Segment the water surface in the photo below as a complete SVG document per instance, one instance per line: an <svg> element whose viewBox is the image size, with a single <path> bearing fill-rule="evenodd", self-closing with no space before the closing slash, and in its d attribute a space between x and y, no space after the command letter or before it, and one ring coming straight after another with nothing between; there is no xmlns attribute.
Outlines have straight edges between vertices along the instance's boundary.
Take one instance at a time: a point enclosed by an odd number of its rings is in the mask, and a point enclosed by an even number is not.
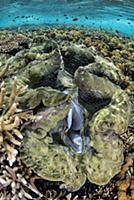
<svg viewBox="0 0 134 200"><path fill-rule="evenodd" d="M134 35L134 0L19 0L0 0L0 27L8 27L26 25L50 25L54 24L61 25L78 25L86 27L102 28L114 31L118 33L119 32L126 34Z"/></svg>

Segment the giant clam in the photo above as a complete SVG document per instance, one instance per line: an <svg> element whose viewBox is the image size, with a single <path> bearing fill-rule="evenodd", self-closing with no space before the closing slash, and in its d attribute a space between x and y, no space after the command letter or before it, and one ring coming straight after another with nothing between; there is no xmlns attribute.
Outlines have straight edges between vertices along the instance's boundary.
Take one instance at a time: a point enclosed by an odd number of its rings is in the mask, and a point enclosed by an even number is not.
<svg viewBox="0 0 134 200"><path fill-rule="evenodd" d="M67 63L66 54L63 53L63 49L61 50L60 61L62 61L62 69L60 68L57 78L63 91L53 89L43 84L43 88L31 89L36 93L28 99L29 104L35 111L35 115L34 120L24 126L24 142L21 151L21 156L26 165L30 167L39 175L46 179L54 181L62 181L69 190L76 190L82 186L87 178L93 183L100 185L106 184L113 176L119 172L123 161L123 143L119 136L121 134L126 131L129 123L130 111L129 99L126 93L121 88L123 84L123 76L120 70L112 63L100 56L97 56L94 52L90 54L93 59L80 62L79 58L77 64L77 54L82 53L81 59L88 54L89 49L83 50L78 46L71 50L76 50L74 54L68 54L69 63ZM37 73L36 85L40 86L39 82L44 79L44 73L40 80L40 74ZM75 66L74 70L67 69L68 66ZM28 72L28 80L32 80L29 75L32 70ZM71 51L68 47L66 51ZM66 67L64 65L66 61Z"/></svg>

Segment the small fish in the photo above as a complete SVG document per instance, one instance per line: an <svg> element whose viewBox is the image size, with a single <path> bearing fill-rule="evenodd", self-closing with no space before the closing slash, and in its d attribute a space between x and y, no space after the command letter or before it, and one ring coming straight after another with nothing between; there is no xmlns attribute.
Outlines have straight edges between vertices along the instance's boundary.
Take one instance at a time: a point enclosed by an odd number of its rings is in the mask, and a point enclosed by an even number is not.
<svg viewBox="0 0 134 200"><path fill-rule="evenodd" d="M78 18L74 18L71 20L76 21L78 20Z"/></svg>
<svg viewBox="0 0 134 200"><path fill-rule="evenodd" d="M119 33L119 31L117 30L114 31L117 33Z"/></svg>

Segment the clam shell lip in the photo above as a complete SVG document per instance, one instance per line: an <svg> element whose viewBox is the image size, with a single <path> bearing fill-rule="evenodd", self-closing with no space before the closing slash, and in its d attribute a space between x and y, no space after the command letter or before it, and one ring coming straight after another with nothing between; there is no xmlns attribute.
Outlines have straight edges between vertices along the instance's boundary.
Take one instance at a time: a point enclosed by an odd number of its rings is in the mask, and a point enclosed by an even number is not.
<svg viewBox="0 0 134 200"><path fill-rule="evenodd" d="M58 122L55 128L51 129L49 132L49 136L52 137L54 143L62 144L65 147L67 147L66 150L70 148L73 153L83 153L84 149L84 146L87 141L85 141L82 131L83 129L84 116L83 115L83 110L81 106L78 102L77 99L73 99L70 103L70 108L68 113L66 117ZM65 133L64 134L60 132L58 131L61 130Z"/></svg>
<svg viewBox="0 0 134 200"><path fill-rule="evenodd" d="M67 123L68 131L66 135L65 135L63 139L65 144L70 147L74 151L72 152L78 153L82 153L84 148L84 144L82 134L81 136L81 131L83 127L83 123L84 119L83 114L82 107L81 107L76 99L73 99L71 102L71 107L68 114L67 119Z"/></svg>
<svg viewBox="0 0 134 200"><path fill-rule="evenodd" d="M72 125L72 122L73 112L72 108L70 108L67 119L67 123L68 129L70 129Z"/></svg>
<svg viewBox="0 0 134 200"><path fill-rule="evenodd" d="M76 131L81 130L83 126L83 120L84 120L82 108L78 102L77 100L72 100L71 103L71 107L69 111L67 119L68 129L70 129Z"/></svg>
<svg viewBox="0 0 134 200"><path fill-rule="evenodd" d="M66 152L70 146L71 149L73 152L74 153L80 154L83 153L84 149L83 139L81 135L80 134L80 133L71 132L71 134L70 132L68 136L67 134L64 138L64 142L68 147L68 148L64 148L66 149Z"/></svg>

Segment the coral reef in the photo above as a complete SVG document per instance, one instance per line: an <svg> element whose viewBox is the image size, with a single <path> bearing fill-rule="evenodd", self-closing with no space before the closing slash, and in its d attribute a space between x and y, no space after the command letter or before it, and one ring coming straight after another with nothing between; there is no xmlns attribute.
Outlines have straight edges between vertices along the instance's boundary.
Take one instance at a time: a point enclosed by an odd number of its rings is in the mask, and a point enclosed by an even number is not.
<svg viewBox="0 0 134 200"><path fill-rule="evenodd" d="M6 92L6 88L4 82L1 83L0 102L0 108L2 115L1 113L0 122L0 144L6 151L7 155L7 159L9 162L11 167L12 165L16 159L17 151L15 148L15 146L19 146L21 145L21 141L23 138L22 134L21 133L18 129L18 128L22 122L22 120L27 118L28 120L28 114L30 117L30 113L21 113L21 110L17 108L17 103L15 102L16 98L25 88L17 88L17 84L16 79L13 84L12 90L10 95L7 101Z"/></svg>
<svg viewBox="0 0 134 200"><path fill-rule="evenodd" d="M106 199L107 196L110 199L124 198L133 199L133 176L131 172L126 177L120 168L128 154L133 151L134 138L133 131L133 122L131 114L131 108L133 105L133 85L132 83L133 75L133 55L133 42L131 39L104 32L82 29L75 27L42 28L38 29L32 28L16 31L8 30L0 31L0 77L1 81L0 96L0 143L1 141L0 152L1 156L0 163L0 181L1 199L35 199L57 199ZM130 163L130 167L132 172L132 162L125 162ZM41 192L44 196L39 198Z"/></svg>
<svg viewBox="0 0 134 200"><path fill-rule="evenodd" d="M118 199L121 200L133 200L134 198L134 169L133 171L134 167L134 159L133 155L128 155L130 156L126 157L125 162L126 162L122 167L122 169L120 173L121 177L121 178L122 179L117 182L118 192Z"/></svg>
<svg viewBox="0 0 134 200"><path fill-rule="evenodd" d="M4 53L13 55L17 53L17 52L23 48L28 48L28 42L29 42L27 37L21 34L17 34L15 37L11 36L12 37L3 38L1 35L0 40L0 53Z"/></svg>
<svg viewBox="0 0 134 200"><path fill-rule="evenodd" d="M17 157L16 161L15 166L12 166L12 167L7 164L5 160L3 160L3 164L0 167L1 176L0 177L0 188L1 192L0 195L0 199L9 199L18 200L22 199L26 200L29 199L33 199L33 198L30 194L31 192L37 196L37 197L42 195L40 193L30 182L30 174L27 173L22 164Z"/></svg>
<svg viewBox="0 0 134 200"><path fill-rule="evenodd" d="M13 200L22 199L30 199L32 198L29 193L24 189L27 188L32 191L38 195L40 195L40 193L27 182L25 178L25 173L22 173L23 169L21 168L23 167L17 156L18 152L18 146L20 146L23 138L23 136L20 130L20 126L26 121L32 118L32 112L30 111L24 112L20 109L18 108L18 104L16 101L17 96L18 96L22 93L23 93L26 88L27 87L17 87L17 80L14 80L13 83L12 90L10 96L7 95L6 85L3 81L1 84L0 93L0 110L1 114L0 119L0 156L1 154L0 161L0 188L1 192L0 195L0 199L15 199Z"/></svg>

